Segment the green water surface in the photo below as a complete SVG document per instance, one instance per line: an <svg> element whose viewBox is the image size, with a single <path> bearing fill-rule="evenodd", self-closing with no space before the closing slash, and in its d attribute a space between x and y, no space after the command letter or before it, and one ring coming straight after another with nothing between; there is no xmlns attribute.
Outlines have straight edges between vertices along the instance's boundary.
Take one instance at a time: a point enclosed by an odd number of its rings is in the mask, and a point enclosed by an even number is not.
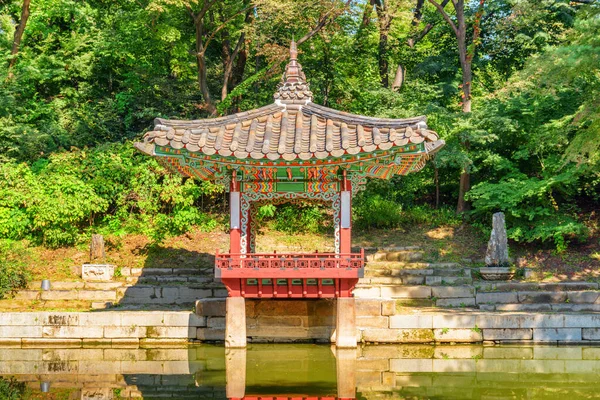
<svg viewBox="0 0 600 400"><path fill-rule="evenodd" d="M80 349L0 348L0 399L205 399L275 399L298 398L357 399L600 399L600 347L504 346L500 347L464 346L366 346L354 351L338 351L333 347L322 345L252 345L247 350L225 351L224 347L201 345L182 348L98 348Z"/></svg>

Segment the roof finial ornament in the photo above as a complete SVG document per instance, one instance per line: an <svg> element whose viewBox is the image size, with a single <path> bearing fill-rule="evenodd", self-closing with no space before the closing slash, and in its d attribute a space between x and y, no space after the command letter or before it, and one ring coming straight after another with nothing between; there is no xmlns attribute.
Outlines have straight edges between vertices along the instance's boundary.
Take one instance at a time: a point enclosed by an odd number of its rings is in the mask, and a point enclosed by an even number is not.
<svg viewBox="0 0 600 400"><path fill-rule="evenodd" d="M286 66L281 82L278 86L278 90L274 95L275 100L285 101L288 100L294 100L311 101L312 97L312 92L311 92L305 76L302 70L302 66L298 63L297 58L298 53L297 48L297 44L293 38L290 45L290 60Z"/></svg>

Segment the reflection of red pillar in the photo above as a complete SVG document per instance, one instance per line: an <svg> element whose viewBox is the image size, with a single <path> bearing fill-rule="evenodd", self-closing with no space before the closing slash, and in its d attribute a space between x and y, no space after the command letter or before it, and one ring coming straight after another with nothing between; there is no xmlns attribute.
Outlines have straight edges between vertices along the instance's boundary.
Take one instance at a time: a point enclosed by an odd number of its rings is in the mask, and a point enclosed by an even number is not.
<svg viewBox="0 0 600 400"><path fill-rule="evenodd" d="M340 214L340 253L347 255L351 253L351 182L347 180L346 171L344 171L344 177L342 183Z"/></svg>
<svg viewBox="0 0 600 400"><path fill-rule="evenodd" d="M238 255L241 251L241 231L240 198L240 190L239 183L236 179L236 174L234 170L230 186L230 253Z"/></svg>

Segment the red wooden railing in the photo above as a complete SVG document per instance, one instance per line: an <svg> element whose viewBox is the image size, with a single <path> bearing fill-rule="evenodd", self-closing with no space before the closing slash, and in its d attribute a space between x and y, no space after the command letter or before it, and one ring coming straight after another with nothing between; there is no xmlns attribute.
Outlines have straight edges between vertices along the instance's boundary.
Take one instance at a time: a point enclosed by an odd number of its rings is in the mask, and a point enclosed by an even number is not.
<svg viewBox="0 0 600 400"><path fill-rule="evenodd" d="M332 253L250 253L246 254L228 253L221 254L217 252L215 258L215 277L221 280L226 286L231 296L266 298L311 298L334 297L349 297L359 278L363 277L365 260L364 249L357 253L340 254Z"/></svg>
<svg viewBox="0 0 600 400"><path fill-rule="evenodd" d="M219 254L218 249L215 258L216 267L222 269L273 269L338 269L359 269L364 267L364 251L362 248L360 253L339 254L335 253L259 253L234 254L230 253Z"/></svg>

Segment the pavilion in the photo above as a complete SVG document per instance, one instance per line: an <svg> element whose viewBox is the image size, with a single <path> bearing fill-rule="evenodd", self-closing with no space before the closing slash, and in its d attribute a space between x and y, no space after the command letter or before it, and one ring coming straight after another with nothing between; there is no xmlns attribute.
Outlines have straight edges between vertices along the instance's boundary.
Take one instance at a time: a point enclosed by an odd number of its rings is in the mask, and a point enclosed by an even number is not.
<svg viewBox="0 0 600 400"><path fill-rule="evenodd" d="M308 82L297 59L296 43L291 42L290 59L274 97L274 103L257 109L214 119L182 120L156 119L154 129L145 134L142 142L135 143L136 148L151 156L176 173L201 180L212 180L228 188L230 195L230 248L227 254L216 254L215 274L228 288L225 342L228 347L246 347L245 298L337 298L336 346L341 347L356 347L354 302L352 291L364 271L364 250L353 254L351 244L351 204L353 194L364 187L367 178L388 179L397 174L403 175L421 170L428 159L445 144L435 132L428 129L425 116L403 119L384 119L355 115L314 104ZM332 204L335 233L335 253L255 253L256 212L259 205L295 201L311 201Z"/></svg>

